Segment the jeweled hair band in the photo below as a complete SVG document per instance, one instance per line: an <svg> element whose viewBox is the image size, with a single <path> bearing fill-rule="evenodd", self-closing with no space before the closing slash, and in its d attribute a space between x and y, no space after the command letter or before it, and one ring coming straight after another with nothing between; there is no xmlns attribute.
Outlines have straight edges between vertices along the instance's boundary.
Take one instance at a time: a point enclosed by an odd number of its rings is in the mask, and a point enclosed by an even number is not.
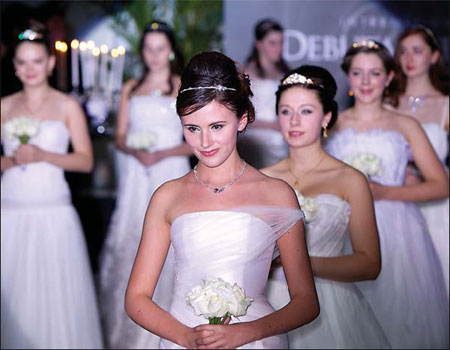
<svg viewBox="0 0 450 350"><path fill-rule="evenodd" d="M226 91L224 90L236 91L236 89L235 88L231 88L220 85L217 85L213 86L207 86L189 87L184 89L179 92L180 94L187 91L194 90L209 89L213 89L219 91Z"/></svg>
<svg viewBox="0 0 450 350"><path fill-rule="evenodd" d="M303 84L308 84L315 85L315 84L313 80L302 75L297 73L293 73L283 80L281 85Z"/></svg>
<svg viewBox="0 0 450 350"><path fill-rule="evenodd" d="M32 41L36 39L42 39L43 35L40 33L33 31L35 30L30 29L26 29L26 30L22 32L18 35L18 39L21 40L28 40Z"/></svg>
<svg viewBox="0 0 450 350"><path fill-rule="evenodd" d="M354 48L366 47L370 49L378 49L379 47L378 43L371 39L364 39L353 43L352 46Z"/></svg>

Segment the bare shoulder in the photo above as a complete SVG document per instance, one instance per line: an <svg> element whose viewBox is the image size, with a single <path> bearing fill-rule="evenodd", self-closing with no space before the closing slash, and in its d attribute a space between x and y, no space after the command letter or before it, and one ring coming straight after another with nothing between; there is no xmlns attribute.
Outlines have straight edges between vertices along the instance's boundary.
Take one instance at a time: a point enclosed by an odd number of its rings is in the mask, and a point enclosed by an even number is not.
<svg viewBox="0 0 450 350"><path fill-rule="evenodd" d="M387 111L388 117L394 121L395 121L395 125L399 132L400 132L408 138L408 135L414 134L418 131L422 130L420 122L418 121L414 118L410 116L391 111Z"/></svg>
<svg viewBox="0 0 450 350"><path fill-rule="evenodd" d="M332 170L328 172L332 175L332 179L329 179L328 182L332 182L334 187L338 191L340 196L345 200L349 201L351 194L357 192L366 191L369 187L368 182L366 177L363 173L351 166L333 157L333 165Z"/></svg>
<svg viewBox="0 0 450 350"><path fill-rule="evenodd" d="M251 79L259 78L258 77L258 72L257 74L256 64L254 61L250 61L245 67L245 73L249 75Z"/></svg>
<svg viewBox="0 0 450 350"><path fill-rule="evenodd" d="M285 160L282 160L270 166L260 169L259 171L266 175L270 177L281 178L285 171L285 166L283 166Z"/></svg>
<svg viewBox="0 0 450 350"><path fill-rule="evenodd" d="M261 179L261 183L262 183L260 187L261 191L264 191L265 196L269 198L268 202L272 205L276 206L298 208L298 201L294 191L288 183L283 180L262 174L264 178Z"/></svg>
<svg viewBox="0 0 450 350"><path fill-rule="evenodd" d="M19 97L20 96L20 92L20 91L1 98L1 119L2 121L7 119L8 118L7 114L11 107Z"/></svg>
<svg viewBox="0 0 450 350"><path fill-rule="evenodd" d="M354 120L352 109L350 108L339 113L336 123L333 127L333 130L340 130L346 128L352 121L353 118Z"/></svg>

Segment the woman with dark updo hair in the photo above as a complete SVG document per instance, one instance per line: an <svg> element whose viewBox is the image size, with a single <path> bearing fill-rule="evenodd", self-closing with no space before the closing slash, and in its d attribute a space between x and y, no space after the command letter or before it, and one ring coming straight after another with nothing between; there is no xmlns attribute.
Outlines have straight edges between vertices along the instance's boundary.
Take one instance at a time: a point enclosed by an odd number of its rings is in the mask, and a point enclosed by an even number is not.
<svg viewBox="0 0 450 350"><path fill-rule="evenodd" d="M287 348L286 332L309 322L317 316L319 310L305 242L301 212L293 190L283 181L267 177L241 159L236 148L237 137L254 118L254 110L250 100L251 92L248 78L237 70L235 62L218 52L204 52L193 57L183 73L177 100L177 111L180 117L186 141L198 159L198 163L193 170L181 178L165 183L155 193L150 202L145 219L141 242L132 271L126 295L125 306L130 317L138 324L161 337L160 348L189 348L228 349L241 347L250 348ZM263 295L274 253L280 255L289 284L292 299L283 310L275 311ZM176 274L171 306L167 312L158 307L152 299L161 268L171 245L174 250ZM196 292L203 290L200 286L211 285L229 291L225 299L215 298L209 304L204 300L214 289L208 289L195 298ZM206 324L209 317L219 317L221 324L214 323ZM235 310L226 308L228 300ZM220 310L215 308L221 301Z"/></svg>
<svg viewBox="0 0 450 350"><path fill-rule="evenodd" d="M334 99L337 91L336 82L329 72L321 67L304 65L290 72L283 79L276 93L276 108L282 134L289 147L289 156L272 166L260 170L267 175L284 180L294 189L306 218L306 238L322 314L312 322L289 333L289 347L294 349L325 348L329 349L336 348L347 349L388 348L389 345L383 332L367 302L352 282L376 279L380 271L381 263L378 236L371 193L366 177L353 168L327 154L322 145L322 137L326 138L328 133L337 120L338 106ZM277 310L283 307L291 300L282 268L275 263L266 291L267 298ZM348 232L353 248L349 255L343 251Z"/></svg>
<svg viewBox="0 0 450 350"><path fill-rule="evenodd" d="M152 21L145 26L140 42L140 51L145 70L140 79L132 79L124 84L119 105L116 130L116 145L126 158L119 162L119 181L116 205L100 257L100 302L107 346L113 348L154 348L158 346L159 338L145 331L129 319L123 307L123 300L130 273L139 243L146 209L154 191L164 182L183 175L191 170L188 157L191 153L190 149L183 141L182 129L175 109L175 98L180 82L180 68L181 58L175 45L174 33L166 23L159 21ZM173 287L173 267L170 255L155 293L155 299L159 306L168 309Z"/></svg>
<svg viewBox="0 0 450 350"><path fill-rule="evenodd" d="M287 156L287 147L282 137L274 108L275 102L275 92L282 76L290 70L282 57L283 45L283 27L273 19L267 18L257 22L254 31L254 37L255 41L251 53L247 59L245 70L250 77L252 89L254 95L252 99L256 112L256 120L241 137L238 144L239 153L253 166L259 169L273 164Z"/></svg>
<svg viewBox="0 0 450 350"><path fill-rule="evenodd" d="M55 57L51 54L50 45L42 29L33 27L20 32L14 54L15 74L24 86L20 91L1 99L1 124L3 153L1 161L1 348L16 349L98 349L103 347L102 336L95 288L84 235L79 217L71 202L71 192L64 175L65 171L87 173L93 169L93 153L85 115L80 105L74 98L51 87L48 82L55 65Z"/></svg>
<svg viewBox="0 0 450 350"><path fill-rule="evenodd" d="M368 178L373 198L381 249L382 265L379 277L373 281L356 282L370 304L392 347L404 349L449 348L449 308L442 269L427 228L426 223L419 209L414 203L440 199L448 197L449 189L448 177L420 124L414 118L393 112L384 107L383 100L394 73L394 60L385 46L373 40L368 39L356 42L348 49L343 60L342 67L347 76L354 99L354 105L341 113L335 127L327 140L326 149L330 154L364 172ZM408 161L412 158L424 176L424 181L417 184L404 184Z"/></svg>

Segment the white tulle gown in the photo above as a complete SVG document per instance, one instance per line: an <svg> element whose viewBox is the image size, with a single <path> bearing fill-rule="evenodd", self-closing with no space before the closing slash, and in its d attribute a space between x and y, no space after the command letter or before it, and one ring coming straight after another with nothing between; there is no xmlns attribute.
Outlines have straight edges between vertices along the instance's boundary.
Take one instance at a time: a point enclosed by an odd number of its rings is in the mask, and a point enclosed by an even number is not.
<svg viewBox="0 0 450 350"><path fill-rule="evenodd" d="M100 257L100 304L105 333L106 345L111 348L133 349L142 348L158 348L159 338L134 323L127 315L124 308L124 296L141 236L144 218L147 207L153 193L160 185L169 180L185 175L190 169L188 157L184 156L169 157L147 168L142 165L135 157L127 155L124 162L119 184L116 207L113 213L108 233ZM175 111L175 98L164 96L149 96L133 96L130 101L130 115L129 133L148 131L156 134L156 142L152 150L166 149L175 147L183 142L181 122ZM155 293L154 300L163 308L168 309L173 288L173 273L172 257L169 253Z"/></svg>
<svg viewBox="0 0 450 350"><path fill-rule="evenodd" d="M294 349L369 349L391 348L383 331L365 298L354 284L329 280L315 277L315 283L320 305L320 315L310 323L288 333L289 343L289 348ZM314 219L306 224L306 233L309 255L319 257L334 257L344 255L345 240L348 235L348 226L351 209L349 203L332 194L321 194L313 198L317 205L317 211ZM277 309L284 307L290 300L288 289L282 267L273 270L266 289L266 295L270 303Z"/></svg>
<svg viewBox="0 0 450 350"><path fill-rule="evenodd" d="M250 164L258 169L272 165L284 158L288 156L288 147L279 130L260 128L250 124L245 131L245 132L239 135L238 150L242 157ZM279 80L252 78L251 83L251 88L254 95L252 99L255 108L256 120L267 122L273 122L277 121L277 117L275 109L276 99L275 93L279 84Z"/></svg>
<svg viewBox="0 0 450 350"><path fill-rule="evenodd" d="M203 281L220 277L231 284L236 283L243 288L246 296L254 299L245 316L241 316L238 320L233 318L231 323L252 321L275 311L264 296L264 292L274 251L276 240L289 230L303 216L301 211L293 209L259 206L217 211L205 211L183 214L174 220L171 227L171 239L174 250L176 269L175 287L171 306L169 312L182 323L190 327L209 323L204 317L195 315L193 308L187 304L185 295L191 289ZM247 344L241 347L245 349L287 348L287 334L280 334ZM162 338L159 348L172 349L177 349L182 347Z"/></svg>
<svg viewBox="0 0 450 350"><path fill-rule="evenodd" d="M102 348L102 337L95 290L84 236L78 215L71 203L71 194L64 177L64 169L45 162L27 164L24 169L17 166L3 172L1 183L1 348L94 349ZM62 121L47 120L40 123L40 132L29 142L47 151L63 154L67 153L70 137L67 127ZM4 138L4 145L5 156L11 156L18 145L17 139Z"/></svg>
<svg viewBox="0 0 450 350"><path fill-rule="evenodd" d="M378 200L374 203L382 256L382 271L375 281L358 282L357 285L369 302L392 347L397 348L449 348L449 308L442 268L427 229L426 223L418 207L413 202ZM394 130L376 129L360 132L350 128L330 133L326 147L329 153L340 159L363 152L370 152L380 159L381 175L371 177L373 181L388 186L403 186L410 149L408 142L402 134Z"/></svg>
<svg viewBox="0 0 450 350"><path fill-rule="evenodd" d="M439 256L443 270L446 284L447 298L449 295L449 212L449 197L443 200L421 203L419 205L422 213L426 220L430 234L436 250ZM448 136L444 127L445 121L448 111L448 105L440 125L433 123L423 123L422 126L442 163L444 164L448 153Z"/></svg>

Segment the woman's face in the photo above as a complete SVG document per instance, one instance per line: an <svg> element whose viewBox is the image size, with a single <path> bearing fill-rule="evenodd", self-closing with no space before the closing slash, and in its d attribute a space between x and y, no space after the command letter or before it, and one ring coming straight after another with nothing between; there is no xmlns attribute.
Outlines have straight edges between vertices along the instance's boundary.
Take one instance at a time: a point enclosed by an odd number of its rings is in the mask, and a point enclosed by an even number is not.
<svg viewBox="0 0 450 350"><path fill-rule="evenodd" d="M431 48L424 40L420 34L413 34L403 39L399 46L398 57L401 68L405 75L409 78L413 78L419 76L426 75L429 73L429 69L432 64L436 63L439 56L439 51L432 52Z"/></svg>
<svg viewBox="0 0 450 350"><path fill-rule="evenodd" d="M256 42L256 46L258 51L260 55L266 57L270 61L274 63L279 61L282 57L283 41L283 33L279 31L271 31L266 34L264 38Z"/></svg>
<svg viewBox="0 0 450 350"><path fill-rule="evenodd" d="M219 103L212 101L201 109L189 115L181 117L184 135L186 141L193 151L194 155L205 165L209 167L215 167L220 165L227 160L236 147L237 134L244 129L247 123L247 117L242 117L239 121L236 117L235 113Z"/></svg>
<svg viewBox="0 0 450 350"><path fill-rule="evenodd" d="M375 53L358 53L352 59L348 75L348 77L350 88L354 93L354 97L361 102L370 103L382 98L384 90L389 84L393 76L393 71L388 75L386 72L383 62Z"/></svg>
<svg viewBox="0 0 450 350"><path fill-rule="evenodd" d="M54 56L50 56L43 44L24 42L17 47L13 61L17 76L24 85L25 86L37 86L46 82L53 69L55 64L55 60Z"/></svg>
<svg viewBox="0 0 450 350"><path fill-rule="evenodd" d="M319 142L323 126L328 123L331 117L331 112L324 114L322 105L317 94L317 92L300 86L295 86L284 91L280 97L278 108L278 114L280 126L283 137L290 147L304 147Z"/></svg>
<svg viewBox="0 0 450 350"><path fill-rule="evenodd" d="M157 70L166 69L170 64L169 56L172 51L171 45L166 35L160 32L152 32L146 34L144 40L142 51L142 54L144 62L149 69L153 71Z"/></svg>

